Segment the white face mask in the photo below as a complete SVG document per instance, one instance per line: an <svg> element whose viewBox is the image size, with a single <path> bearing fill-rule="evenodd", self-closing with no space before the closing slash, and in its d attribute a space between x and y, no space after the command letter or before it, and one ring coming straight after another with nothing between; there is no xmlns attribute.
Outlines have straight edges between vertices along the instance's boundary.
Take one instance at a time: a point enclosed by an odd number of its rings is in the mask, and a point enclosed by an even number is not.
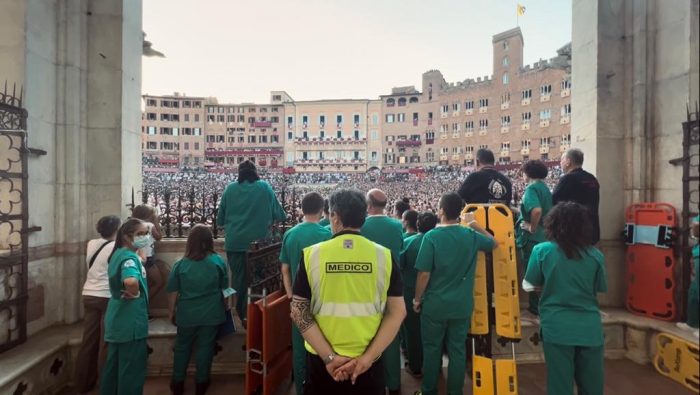
<svg viewBox="0 0 700 395"><path fill-rule="evenodd" d="M149 233L148 235L138 236L135 237L133 241L133 245L138 249L144 248L150 245L151 243L151 237Z"/></svg>

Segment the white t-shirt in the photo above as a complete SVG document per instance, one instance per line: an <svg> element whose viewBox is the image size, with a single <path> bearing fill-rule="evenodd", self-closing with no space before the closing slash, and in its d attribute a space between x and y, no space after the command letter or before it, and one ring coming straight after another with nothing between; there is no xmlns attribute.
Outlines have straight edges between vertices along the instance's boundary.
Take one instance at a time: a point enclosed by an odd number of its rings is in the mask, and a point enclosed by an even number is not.
<svg viewBox="0 0 700 395"><path fill-rule="evenodd" d="M151 237L151 244L141 249L144 253L145 257L153 257L154 255L155 238L153 237L152 233L155 226L153 223L148 222L144 222L147 227L149 234Z"/></svg>
<svg viewBox="0 0 700 395"><path fill-rule="evenodd" d="M88 271L86 281L84 285L82 294L86 296L102 297L107 298L112 297L109 290L108 269L108 259L114 248L114 241L110 241L100 252L96 258L92 266ZM88 241L86 256L86 265L88 266L93 256L97 251L107 240L100 238Z"/></svg>

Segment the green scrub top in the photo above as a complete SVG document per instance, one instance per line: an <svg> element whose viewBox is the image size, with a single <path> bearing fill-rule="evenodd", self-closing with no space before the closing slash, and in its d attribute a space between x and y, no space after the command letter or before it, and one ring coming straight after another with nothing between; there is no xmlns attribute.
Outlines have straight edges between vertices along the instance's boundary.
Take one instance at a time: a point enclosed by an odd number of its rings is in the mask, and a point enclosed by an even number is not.
<svg viewBox="0 0 700 395"><path fill-rule="evenodd" d="M148 338L148 288L146 280L146 272L138 255L133 251L127 248L119 248L113 253L108 265L108 278L111 297L110 298L104 320L105 324L105 330L104 337L106 343L123 343ZM137 278L139 285L140 297L133 299L122 299L122 292L125 288L122 282L128 278Z"/></svg>
<svg viewBox="0 0 700 395"><path fill-rule="evenodd" d="M543 223L544 219L552 207L552 196L550 191L546 184L540 180L536 180L528 185L524 192L520 206L520 216L516 227L517 235L517 245L523 247L530 241L537 243L546 241ZM530 222L530 218L531 211L536 208L542 208L542 214L536 231L532 234L520 228L520 223L524 222Z"/></svg>
<svg viewBox="0 0 700 395"><path fill-rule="evenodd" d="M401 223L397 220L384 215L367 216L364 224L361 229L361 234L368 239L383 246L391 251L392 259L398 261L403 245L403 229Z"/></svg>
<svg viewBox="0 0 700 395"><path fill-rule="evenodd" d="M406 240L411 237L417 235L417 233L413 232L405 232L403 233L404 243L404 248L406 244Z"/></svg>
<svg viewBox="0 0 700 395"><path fill-rule="evenodd" d="M471 317L473 306L473 292L477 253L479 251L487 252L492 250L494 245L493 240L471 229L458 225L438 226L423 236L415 267L418 271L430 273L430 280L424 295L422 305L422 314L427 314L433 319L467 319Z"/></svg>
<svg viewBox="0 0 700 395"><path fill-rule="evenodd" d="M222 291L228 287L229 282L226 264L218 254L210 254L202 260L198 261L187 258L183 258L176 262L169 275L166 291L171 293L178 292L176 311L176 324L183 327L204 326L212 326L222 324L225 320L225 308Z"/></svg>
<svg viewBox="0 0 700 395"><path fill-rule="evenodd" d="M417 272L415 265L423 238L424 234L413 234L404 240L404 248L401 253L399 264L405 289L415 289L416 284Z"/></svg>
<svg viewBox="0 0 700 395"><path fill-rule="evenodd" d="M592 347L604 345L604 341L600 310L597 299L597 293L607 292L607 279L603 253L594 247L587 248L579 259L569 259L561 248L554 242L543 242L534 247L525 276L525 281L535 286L542 287L539 306L543 341L563 345Z"/></svg>
<svg viewBox="0 0 700 395"><path fill-rule="evenodd" d="M254 182L232 183L228 185L222 196L217 215L217 225L225 229L225 250L231 252L244 252L248 250L250 243L268 236L270 227L274 222L280 222L286 219L286 215L269 183L259 180Z"/></svg>
<svg viewBox="0 0 700 395"><path fill-rule="evenodd" d="M324 217L320 220L319 224L323 227L330 225L330 220L328 218Z"/></svg>
<svg viewBox="0 0 700 395"><path fill-rule="evenodd" d="M319 223L304 222L295 226L284 234L282 247L280 253L279 259L282 264L290 265L291 268L292 282L296 276L302 256L302 249L330 239L332 236L331 232Z"/></svg>
<svg viewBox="0 0 700 395"><path fill-rule="evenodd" d="M694 287L696 290L700 288L700 244L696 244L692 250L692 255L694 267L694 281L691 282L691 287ZM694 222L700 222L700 215L694 218Z"/></svg>

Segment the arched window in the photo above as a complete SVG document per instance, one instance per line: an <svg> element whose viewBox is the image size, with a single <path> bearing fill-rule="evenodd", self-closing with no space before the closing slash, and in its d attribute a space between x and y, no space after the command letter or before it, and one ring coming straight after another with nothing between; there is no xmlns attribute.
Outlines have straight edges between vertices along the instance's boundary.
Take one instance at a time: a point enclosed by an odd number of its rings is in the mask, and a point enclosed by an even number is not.
<svg viewBox="0 0 700 395"><path fill-rule="evenodd" d="M412 97L409 99L409 103L413 104L414 103L418 103L418 101L419 101L417 97Z"/></svg>
<svg viewBox="0 0 700 395"><path fill-rule="evenodd" d="M398 106L406 106L407 101L406 98L400 98L398 101Z"/></svg>
<svg viewBox="0 0 700 395"><path fill-rule="evenodd" d="M509 44L507 40L506 40L504 41L503 42L503 49L507 51L509 48Z"/></svg>
<svg viewBox="0 0 700 395"><path fill-rule="evenodd" d="M393 107L395 104L395 99L391 98L389 98L386 103L387 105L387 107Z"/></svg>
<svg viewBox="0 0 700 395"><path fill-rule="evenodd" d="M505 56L502 61L503 68L504 67L508 67L509 65L509 58L506 56Z"/></svg>
<svg viewBox="0 0 700 395"><path fill-rule="evenodd" d="M509 82L509 77L508 73L504 73L502 78L504 86L505 84L506 86Z"/></svg>

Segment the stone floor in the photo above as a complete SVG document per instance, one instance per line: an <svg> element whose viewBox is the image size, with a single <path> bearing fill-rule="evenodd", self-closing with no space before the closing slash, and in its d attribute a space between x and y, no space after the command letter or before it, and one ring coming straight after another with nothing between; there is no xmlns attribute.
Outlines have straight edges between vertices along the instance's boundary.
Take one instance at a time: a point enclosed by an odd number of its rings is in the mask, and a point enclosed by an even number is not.
<svg viewBox="0 0 700 395"><path fill-rule="evenodd" d="M680 385L660 375L650 366L642 366L627 360L606 360L605 393L615 395L640 395L644 394L685 395L693 393ZM544 365L538 364L523 364L518 366L519 395L537 395L546 394L546 386L545 381L546 374ZM208 395L220 395L243 394L244 376L227 376L222 377L214 377ZM166 395L170 394L168 387L169 378L152 378L147 380L144 394L151 395ZM420 387L420 381L404 373L402 377L402 394L411 395ZM276 395L295 395L295 391L290 384L286 383ZM471 394L471 382L467 378L465 394ZM189 385L186 394L194 394L193 385ZM444 393L444 386L441 385L441 393Z"/></svg>

